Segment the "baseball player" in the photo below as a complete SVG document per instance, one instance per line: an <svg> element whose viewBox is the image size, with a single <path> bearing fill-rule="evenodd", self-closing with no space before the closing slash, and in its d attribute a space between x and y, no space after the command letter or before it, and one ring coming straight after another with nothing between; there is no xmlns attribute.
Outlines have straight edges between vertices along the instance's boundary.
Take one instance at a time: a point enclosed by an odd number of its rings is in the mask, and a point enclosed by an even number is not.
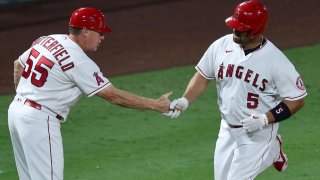
<svg viewBox="0 0 320 180"><path fill-rule="evenodd" d="M14 63L14 83L16 86L16 95L9 108L8 113L8 122L18 174L21 180L62 180L64 163L63 152L62 139L60 131L60 123L66 121L70 109L79 99L83 95L90 97L94 95L100 96L113 104L135 109L148 109L157 111L162 113L167 112L170 102L168 98L172 92L167 93L156 99L152 99L141 97L125 91L120 90L113 86L109 80L103 75L99 68L85 53L89 51L96 51L102 41L105 33L111 33L111 29L105 25L105 18L102 12L94 8L86 7L75 10L72 14L69 23L69 35L63 34L56 34L41 37L33 42L32 46L19 57Z"/></svg>
<svg viewBox="0 0 320 180"><path fill-rule="evenodd" d="M268 19L268 13L266 7L260 2L256 0L250 0L237 5L232 16L226 19L226 25L233 29L233 33L220 38L211 44L195 68L197 71L189 83L182 97L178 99L173 100L169 108L174 109L165 115L175 118L179 116L181 112L185 111L193 101L206 90L211 80L215 80L218 96L218 103L222 119L214 156L214 164L215 180L252 180L261 172L272 165L280 172L286 170L288 159L281 149L281 139L278 133L279 122L287 119L304 106L304 98L307 93L300 76L292 64L278 48L262 35L265 29Z"/></svg>

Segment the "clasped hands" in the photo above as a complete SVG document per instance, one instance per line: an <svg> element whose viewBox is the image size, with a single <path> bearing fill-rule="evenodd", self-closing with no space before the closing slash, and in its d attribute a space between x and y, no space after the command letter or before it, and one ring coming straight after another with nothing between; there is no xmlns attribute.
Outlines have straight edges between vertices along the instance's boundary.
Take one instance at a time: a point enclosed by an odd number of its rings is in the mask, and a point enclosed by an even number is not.
<svg viewBox="0 0 320 180"><path fill-rule="evenodd" d="M175 118L179 117L181 113L187 109L189 104L188 100L184 97L180 97L182 98L175 99L171 102L169 108L169 112L165 113L163 113L164 115L169 117L171 118Z"/></svg>
<svg viewBox="0 0 320 180"><path fill-rule="evenodd" d="M267 114L258 114L254 113L252 114L246 111L242 112L249 117L246 118L239 121L242 123L244 129L249 133L251 133L259 130L268 125L268 119L266 115ZM181 113L187 109L189 104L188 100L184 97L180 97L182 98L175 99L170 103L169 112L163 114L171 118L175 118L179 117Z"/></svg>

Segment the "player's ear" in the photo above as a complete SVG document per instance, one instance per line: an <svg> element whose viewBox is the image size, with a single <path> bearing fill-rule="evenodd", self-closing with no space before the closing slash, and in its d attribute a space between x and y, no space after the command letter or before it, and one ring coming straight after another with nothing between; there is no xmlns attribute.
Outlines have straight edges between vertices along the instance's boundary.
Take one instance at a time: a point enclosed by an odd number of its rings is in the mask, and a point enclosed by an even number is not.
<svg viewBox="0 0 320 180"><path fill-rule="evenodd" d="M83 28L81 32L82 35L86 38L87 38L89 34L89 30L85 28Z"/></svg>

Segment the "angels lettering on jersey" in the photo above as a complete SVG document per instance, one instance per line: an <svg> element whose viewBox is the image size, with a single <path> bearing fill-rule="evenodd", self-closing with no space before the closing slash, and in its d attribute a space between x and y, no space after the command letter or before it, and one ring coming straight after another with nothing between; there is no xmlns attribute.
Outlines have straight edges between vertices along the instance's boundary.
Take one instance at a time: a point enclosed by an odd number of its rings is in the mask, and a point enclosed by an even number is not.
<svg viewBox="0 0 320 180"><path fill-rule="evenodd" d="M229 64L225 65L222 63L219 67L218 73L217 76L217 80L222 80L225 78L232 78L234 77L238 79L242 80L247 83L258 89L263 92L264 91L265 91L267 83L269 82L267 79L260 77L260 74L250 69L245 69L245 67L240 65L238 66L234 64Z"/></svg>

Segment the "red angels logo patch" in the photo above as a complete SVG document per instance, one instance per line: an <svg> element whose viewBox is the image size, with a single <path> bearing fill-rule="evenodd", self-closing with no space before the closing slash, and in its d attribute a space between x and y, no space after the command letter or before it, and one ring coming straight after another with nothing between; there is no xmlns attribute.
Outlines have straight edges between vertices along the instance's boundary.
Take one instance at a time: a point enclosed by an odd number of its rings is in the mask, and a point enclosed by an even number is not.
<svg viewBox="0 0 320 180"><path fill-rule="evenodd" d="M97 72L94 72L93 76L96 78L96 81L98 85L99 87L101 83L104 83L104 80L99 76Z"/></svg>
<svg viewBox="0 0 320 180"><path fill-rule="evenodd" d="M305 87L301 78L301 76L298 76L296 82L296 84L297 88L301 90L305 90Z"/></svg>

